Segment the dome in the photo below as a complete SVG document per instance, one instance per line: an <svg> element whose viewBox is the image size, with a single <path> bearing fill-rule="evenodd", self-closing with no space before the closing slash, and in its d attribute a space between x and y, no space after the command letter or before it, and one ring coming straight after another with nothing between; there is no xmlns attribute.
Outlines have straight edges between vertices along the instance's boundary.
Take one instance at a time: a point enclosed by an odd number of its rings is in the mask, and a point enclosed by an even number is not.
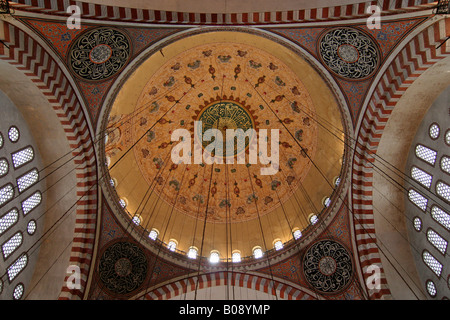
<svg viewBox="0 0 450 320"><path fill-rule="evenodd" d="M111 104L110 111L103 124L107 136L105 148L109 176L115 181L114 186L108 186L117 199L127 199L125 211L129 218L138 217L140 227L148 233L154 228L160 231L158 239L167 245L171 239L177 239L177 253L187 253L192 246L199 248L199 255L207 257L212 249L218 251L221 259L231 259L233 250L240 250L242 257L252 257L252 247L261 246L264 251L273 249L272 242L278 238L282 243L293 242L293 230L307 230L311 225L309 217L312 213L324 219L328 211L322 199L331 197L336 186L333 182L341 174L344 144L330 138L333 132L320 126L316 119L324 119L343 141L345 130L339 105L332 91L316 69L298 52L278 41L247 32L221 31L193 34L163 44L160 48L149 51L129 70ZM241 140L230 134L248 133L248 139Z"/></svg>

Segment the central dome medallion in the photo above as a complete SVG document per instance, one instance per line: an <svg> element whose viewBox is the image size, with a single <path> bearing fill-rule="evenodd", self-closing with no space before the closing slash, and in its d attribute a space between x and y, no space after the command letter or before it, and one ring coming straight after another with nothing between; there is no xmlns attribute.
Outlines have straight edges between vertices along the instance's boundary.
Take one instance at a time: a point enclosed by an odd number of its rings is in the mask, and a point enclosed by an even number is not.
<svg viewBox="0 0 450 320"><path fill-rule="evenodd" d="M183 213L198 219L207 221L218 223L246 221L271 212L292 196L308 172L315 154L317 141L317 125L312 119L316 113L308 92L302 82L282 61L259 48L240 43L211 43L186 50L171 58L154 73L141 92L134 111L135 119L131 129L130 141L138 142L133 149L136 162L142 175L152 189L168 204ZM246 159L244 164L228 162L209 164L204 161L194 163L194 154L216 140L196 142L195 131L205 134L208 129L217 129L222 133L223 143L217 144L214 152L226 158L225 145L233 143L233 158L245 151ZM272 175L261 175L261 169L271 165L258 160L256 164L248 161L252 151L261 156L260 142L253 144L249 142L258 140L262 129L266 131L267 157L278 150L280 168ZM171 158L171 151L180 141L171 137L178 128L190 133L191 143L188 163L174 163ZM242 147L226 134L228 129L254 130ZM274 150L271 142L274 138L271 133L274 129L279 131L279 140Z"/></svg>

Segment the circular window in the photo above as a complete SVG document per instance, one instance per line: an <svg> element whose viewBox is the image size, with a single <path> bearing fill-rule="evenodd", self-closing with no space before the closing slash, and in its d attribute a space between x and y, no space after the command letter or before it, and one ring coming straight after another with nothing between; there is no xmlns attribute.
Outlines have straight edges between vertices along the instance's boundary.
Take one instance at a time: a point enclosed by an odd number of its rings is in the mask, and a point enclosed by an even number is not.
<svg viewBox="0 0 450 320"><path fill-rule="evenodd" d="M20 300L22 298L24 291L24 287L22 283L19 283L15 288L13 292L13 296L14 300Z"/></svg>
<svg viewBox="0 0 450 320"><path fill-rule="evenodd" d="M438 125L439 124L433 123L429 128L429 133L430 137L434 140L438 138L440 133L440 129Z"/></svg>
<svg viewBox="0 0 450 320"><path fill-rule="evenodd" d="M428 293L431 297L435 297L437 293L436 287L433 281L429 280L426 283L426 288Z"/></svg>
<svg viewBox="0 0 450 320"><path fill-rule="evenodd" d="M30 220L27 226L27 231L29 235L33 235L35 233L36 229L36 222L35 220L31 220L31 222Z"/></svg>
<svg viewBox="0 0 450 320"><path fill-rule="evenodd" d="M9 128L8 135L10 141L14 143L18 141L20 137L20 133L17 127L13 126Z"/></svg>
<svg viewBox="0 0 450 320"><path fill-rule="evenodd" d="M445 141L447 145L450 145L450 129L446 131L445 137Z"/></svg>
<svg viewBox="0 0 450 320"><path fill-rule="evenodd" d="M413 221L414 227L416 231L421 231L422 227L422 221L419 217L415 217Z"/></svg>
<svg viewBox="0 0 450 320"><path fill-rule="evenodd" d="M4 141L2 133L0 133L0 148L2 148L4 143Z"/></svg>

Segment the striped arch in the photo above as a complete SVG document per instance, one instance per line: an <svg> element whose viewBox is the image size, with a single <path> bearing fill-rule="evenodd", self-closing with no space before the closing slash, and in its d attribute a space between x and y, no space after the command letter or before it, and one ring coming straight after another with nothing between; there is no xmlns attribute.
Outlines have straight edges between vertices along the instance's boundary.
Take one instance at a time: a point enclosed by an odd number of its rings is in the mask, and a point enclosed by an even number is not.
<svg viewBox="0 0 450 320"><path fill-rule="evenodd" d="M65 285L62 289L59 299L82 299L88 276L93 252L96 224L97 202L97 177L96 162L93 142L89 130L87 121L76 95L71 85L56 61L52 57L41 45L26 33L10 23L2 21L0 36L9 47L0 46L0 58L8 62L29 77L44 94L57 115L64 130L71 149L74 161L77 166L76 171L77 182L76 191L77 198L75 227L70 258L70 264L79 266L81 273L81 290L69 290Z"/></svg>
<svg viewBox="0 0 450 320"><path fill-rule="evenodd" d="M131 22L148 23L206 25L257 25L283 23L318 22L363 18L371 15L366 12L368 7L372 5L379 5L381 9L381 14L386 15L423 10L431 8L436 4L434 0L384 0L372 1L362 0L357 3L320 8L316 8L282 11L235 13L204 13L182 12L138 9L84 2L83 1L55 0L42 1L38 0L18 0L12 5L18 10L57 15L67 17L66 9L70 5L78 5L81 10L81 18Z"/></svg>
<svg viewBox="0 0 450 320"><path fill-rule="evenodd" d="M280 299L293 300L313 300L317 299L310 294L302 290L276 280L272 280L262 275L234 272L223 271L219 272L204 274L199 277L194 276L163 285L137 298L139 299L150 300L167 300L188 292L193 292L196 288L201 289L227 285L230 280L230 285L243 288L248 288L267 293L271 290L273 295L276 289L276 294Z"/></svg>
<svg viewBox="0 0 450 320"><path fill-rule="evenodd" d="M353 217L357 249L359 254L360 263L365 280L374 272L367 272L367 268L371 265L376 265L381 268L381 261L376 241L372 196L373 176L372 164L382 135L390 116L398 101L411 84L426 70L440 60L450 55L450 51L444 45L436 49L450 34L450 19L440 19L427 27L408 42L394 58L378 82L368 103L360 123L360 127L357 137L353 162L352 185ZM390 294L385 275L382 270L381 290L368 290L370 299L378 299L389 298Z"/></svg>

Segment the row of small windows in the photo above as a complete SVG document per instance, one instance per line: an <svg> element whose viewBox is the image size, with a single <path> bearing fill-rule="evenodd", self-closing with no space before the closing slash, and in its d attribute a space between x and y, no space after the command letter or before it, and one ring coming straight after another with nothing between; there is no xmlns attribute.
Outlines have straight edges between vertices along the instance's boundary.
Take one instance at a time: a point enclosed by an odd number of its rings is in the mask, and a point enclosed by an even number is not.
<svg viewBox="0 0 450 320"><path fill-rule="evenodd" d="M212 250L210 254L210 259L209 259L211 263L216 263L220 261L220 253L216 250ZM195 259L197 258L198 250L195 246L191 246L188 250L187 254L188 258ZM258 259L264 255L261 247L257 246L252 249L254 259ZM176 250L178 243L175 239L170 239L167 245L168 249L173 252ZM236 250L232 254L232 262L236 263L241 261L240 251ZM159 235L159 231L154 228L149 232L149 238L153 240L157 239ZM275 239L273 245L275 250L281 250L283 247L283 242L279 239ZM301 238L302 234L299 228L295 228L293 232L294 239L297 240Z"/></svg>
<svg viewBox="0 0 450 320"><path fill-rule="evenodd" d="M447 252L448 244L447 240L432 228L428 228L426 232L426 239L438 252L445 256ZM422 144L417 144L415 150L415 154L417 158L424 161L434 167L437 160L437 151ZM430 215L432 219L448 231L450 231L450 214L436 205L431 205ZM433 175L416 166L412 166L410 173L412 178L427 189L430 189L433 181ZM443 265L431 252L425 249L422 253L422 259L425 264L437 277L441 277ZM408 191L408 197L411 202L424 212L426 211L429 200L413 188ZM450 187L446 182L439 180L435 186L436 194L443 199L450 202ZM444 173L450 174L450 156L444 155L440 157L439 166ZM429 128L428 132L430 139L435 140L439 138L441 130L437 123L432 123ZM437 294L436 284L431 280L427 280L425 284L427 291L431 297L435 297ZM421 232L423 225L422 219L416 215L413 220L413 225L416 231ZM450 129L446 131L444 139L446 144L450 146Z"/></svg>
<svg viewBox="0 0 450 320"><path fill-rule="evenodd" d="M11 163L5 158L0 158L0 178L4 178L10 171L10 163L15 170L22 167L32 162L35 156L34 150L30 145L24 148L11 153ZM17 231L1 244L2 255L4 260L11 258L13 253L24 243L24 237L22 231ZM17 189L20 194L29 189L39 181L39 173L37 169L32 169L16 179ZM26 253L22 253L19 257L12 262L7 269L7 276L10 283L24 270L28 263L28 257ZM0 217L0 235L2 235L12 228L19 220L19 210L16 208L12 208ZM42 199L42 195L39 191L35 191L32 195L28 197L20 203L21 208L24 216L29 213L41 203ZM15 188L11 182L0 187L0 207L4 206L14 199L15 193ZM17 127L11 126L8 131L7 136L11 143L17 143L20 139L20 132ZM20 283L15 286L13 293L13 298L17 300L22 298L24 291L24 285ZM27 224L26 231L29 235L33 235L36 231L37 227L36 221L32 219ZM4 147L5 141L3 134L0 131L0 149ZM0 294L2 291L4 282L0 281Z"/></svg>
<svg viewBox="0 0 450 320"><path fill-rule="evenodd" d="M29 162L33 160L34 156L34 152L32 147L28 147L24 149L12 154L12 159L14 168L16 168L20 167ZM9 164L7 160L8 159L2 158L0 160L0 178L5 176L9 171Z"/></svg>
<svg viewBox="0 0 450 320"><path fill-rule="evenodd" d="M42 195L40 191L36 191L35 193L22 202L22 208L24 215L28 214L28 213L40 204L42 200ZM0 206L4 205L11 200L14 196L14 188L12 184L8 184L0 188Z"/></svg>

